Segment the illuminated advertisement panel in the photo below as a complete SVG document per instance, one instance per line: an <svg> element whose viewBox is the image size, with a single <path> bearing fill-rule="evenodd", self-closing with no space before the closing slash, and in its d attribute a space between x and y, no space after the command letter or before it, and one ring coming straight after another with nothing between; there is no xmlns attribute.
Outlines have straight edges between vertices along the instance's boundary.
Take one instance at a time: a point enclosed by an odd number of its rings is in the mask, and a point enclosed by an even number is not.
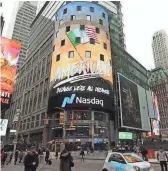
<svg viewBox="0 0 168 171"><path fill-rule="evenodd" d="M1 89L1 108L4 109L9 107L11 96L13 92L15 80L16 71L17 67L17 63L18 61L21 48L21 43L19 42L2 37L1 36L0 45L1 50L0 53L0 61L1 71L0 75Z"/></svg>
<svg viewBox="0 0 168 171"><path fill-rule="evenodd" d="M52 57L52 61L50 81L50 93L49 98L48 109L54 109L54 107L69 108L88 108L103 109L112 110L113 106L112 105L113 98L112 97L112 83L113 85L112 76L111 51L109 34L108 25L108 14L103 8L98 5L87 2L75 2L68 4L59 9L56 15L56 19L58 24L62 24L56 32L55 46L55 50ZM93 15L100 15L99 12L103 13L107 17L105 18L101 17L103 23L104 21L104 26L100 26L97 22L88 22L86 17L86 13L90 8L91 4L94 9L95 13L92 13ZM76 10L80 6L81 7L78 12L78 14ZM94 16L90 16L93 20L94 20ZM70 19L71 21L67 21Z"/></svg>
<svg viewBox="0 0 168 171"><path fill-rule="evenodd" d="M152 133L153 133L158 136L159 134L160 136L160 122L159 121L155 119L151 119Z"/></svg>
<svg viewBox="0 0 168 171"><path fill-rule="evenodd" d="M138 92L138 86L134 83L125 77L120 74L118 75L119 81L119 89L120 101L121 119L121 123L122 127L133 128L142 129L141 119L140 106Z"/></svg>
<svg viewBox="0 0 168 171"><path fill-rule="evenodd" d="M154 114L154 118L159 121L160 121L160 116L159 112L158 101L157 97L153 92L153 100Z"/></svg>

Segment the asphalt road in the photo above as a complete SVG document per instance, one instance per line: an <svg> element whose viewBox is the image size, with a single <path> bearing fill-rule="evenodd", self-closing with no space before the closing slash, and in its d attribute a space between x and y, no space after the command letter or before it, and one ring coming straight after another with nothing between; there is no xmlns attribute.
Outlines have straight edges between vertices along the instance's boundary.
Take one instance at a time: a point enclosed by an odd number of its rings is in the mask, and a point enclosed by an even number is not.
<svg viewBox="0 0 168 171"><path fill-rule="evenodd" d="M74 161L75 163L75 167L71 170L74 171L101 171L103 165L103 161L97 160L86 160L83 162L79 161L81 160L76 160ZM45 164L44 168L39 170L40 171L59 171L59 160L57 161L53 161L53 164L49 166L46 166ZM23 165L10 166L9 164L9 166L5 166L5 168L2 168L2 171L24 171L24 169ZM161 171L159 164L153 164L152 167L153 167L155 171Z"/></svg>

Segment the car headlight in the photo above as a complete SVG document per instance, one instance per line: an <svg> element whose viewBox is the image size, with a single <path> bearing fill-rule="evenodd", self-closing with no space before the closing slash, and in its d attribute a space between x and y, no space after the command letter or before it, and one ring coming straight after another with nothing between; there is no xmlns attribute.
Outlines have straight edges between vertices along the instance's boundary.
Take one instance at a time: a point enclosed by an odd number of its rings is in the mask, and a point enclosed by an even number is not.
<svg viewBox="0 0 168 171"><path fill-rule="evenodd" d="M135 166L133 167L135 171L140 171L140 168L137 166Z"/></svg>

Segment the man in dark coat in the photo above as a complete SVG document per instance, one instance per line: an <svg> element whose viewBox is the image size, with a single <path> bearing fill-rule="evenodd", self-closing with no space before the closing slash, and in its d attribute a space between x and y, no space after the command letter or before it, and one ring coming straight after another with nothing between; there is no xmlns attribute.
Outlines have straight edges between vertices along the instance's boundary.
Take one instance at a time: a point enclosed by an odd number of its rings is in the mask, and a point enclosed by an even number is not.
<svg viewBox="0 0 168 171"><path fill-rule="evenodd" d="M38 153L35 151L35 147L31 147L31 151L28 151L26 157L25 155L24 161L25 171L36 171L37 168L39 163L38 157Z"/></svg>
<svg viewBox="0 0 168 171"><path fill-rule="evenodd" d="M61 152L60 157L60 171L71 171L71 167L75 166L74 165L72 156L71 156L70 152L67 151L66 148Z"/></svg>

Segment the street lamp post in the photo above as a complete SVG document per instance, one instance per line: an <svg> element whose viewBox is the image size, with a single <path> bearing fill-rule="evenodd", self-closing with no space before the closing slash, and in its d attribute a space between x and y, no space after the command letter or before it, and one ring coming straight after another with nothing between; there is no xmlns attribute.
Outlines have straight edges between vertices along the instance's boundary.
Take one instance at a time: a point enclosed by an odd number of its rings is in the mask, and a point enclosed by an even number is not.
<svg viewBox="0 0 168 171"><path fill-rule="evenodd" d="M13 154L12 160L12 164L15 165L15 155L17 143L18 136L20 127L21 115L23 110L23 106L25 94L25 91L28 89L25 89L23 93L22 101L21 105L21 109L17 109L16 112L16 114L15 114L13 122L16 123L16 134L15 139L13 143L14 143Z"/></svg>

